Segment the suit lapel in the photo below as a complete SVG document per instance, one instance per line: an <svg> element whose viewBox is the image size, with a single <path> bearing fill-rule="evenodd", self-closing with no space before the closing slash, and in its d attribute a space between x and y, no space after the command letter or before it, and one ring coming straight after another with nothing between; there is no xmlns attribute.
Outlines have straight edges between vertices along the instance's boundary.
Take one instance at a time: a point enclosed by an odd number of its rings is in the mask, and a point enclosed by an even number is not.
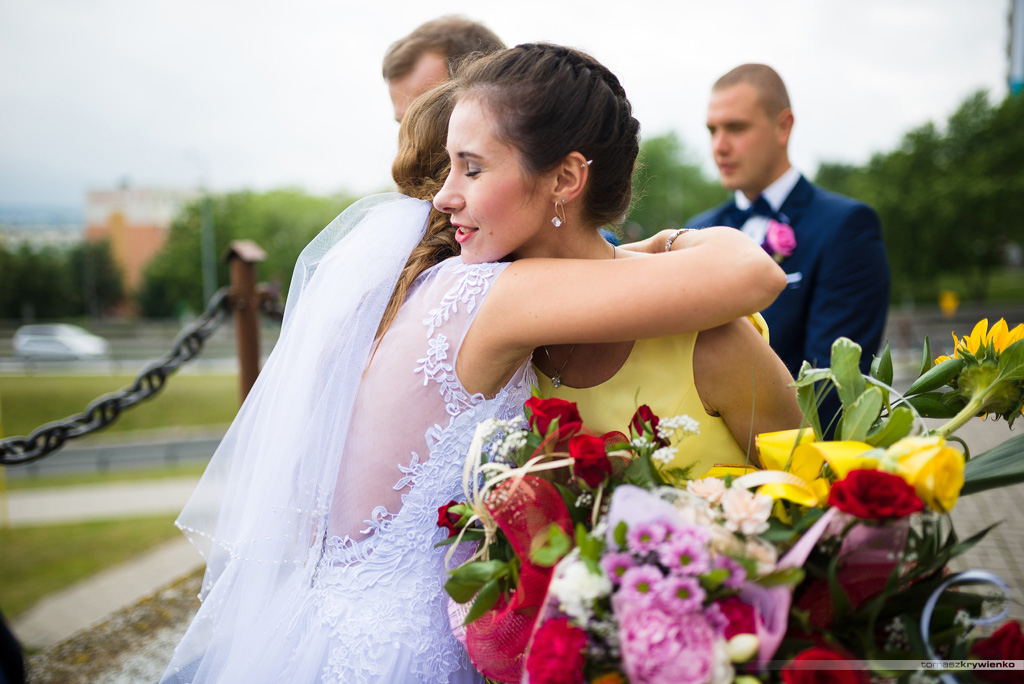
<svg viewBox="0 0 1024 684"><path fill-rule="evenodd" d="M788 219L787 223L796 229L802 216L813 199L814 191L813 185L802 175L782 205L779 212L781 221L783 216Z"/></svg>

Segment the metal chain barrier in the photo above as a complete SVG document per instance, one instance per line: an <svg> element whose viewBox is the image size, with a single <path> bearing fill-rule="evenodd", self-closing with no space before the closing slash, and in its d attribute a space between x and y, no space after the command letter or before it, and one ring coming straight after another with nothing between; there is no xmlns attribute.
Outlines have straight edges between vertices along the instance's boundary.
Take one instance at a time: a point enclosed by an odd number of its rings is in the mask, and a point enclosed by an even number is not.
<svg viewBox="0 0 1024 684"><path fill-rule="evenodd" d="M203 345L230 313L229 287L224 287L215 293L203 314L177 336L169 353L143 369L132 384L116 392L105 395L91 402L84 412L37 428L27 437L13 437L0 440L0 465L6 466L24 464L37 460L60 448L70 439L77 438L101 429L115 421L123 411L156 394L162 389L169 375L201 352ZM273 317L272 310L266 313Z"/></svg>

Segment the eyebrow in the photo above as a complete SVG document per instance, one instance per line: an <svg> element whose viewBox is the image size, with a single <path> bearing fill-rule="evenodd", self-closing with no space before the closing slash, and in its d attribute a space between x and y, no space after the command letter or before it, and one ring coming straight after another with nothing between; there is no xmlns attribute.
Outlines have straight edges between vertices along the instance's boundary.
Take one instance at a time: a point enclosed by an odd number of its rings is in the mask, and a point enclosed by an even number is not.
<svg viewBox="0 0 1024 684"><path fill-rule="evenodd" d="M465 151L460 151L455 156L460 159L477 160L482 160L482 156L473 152Z"/></svg>

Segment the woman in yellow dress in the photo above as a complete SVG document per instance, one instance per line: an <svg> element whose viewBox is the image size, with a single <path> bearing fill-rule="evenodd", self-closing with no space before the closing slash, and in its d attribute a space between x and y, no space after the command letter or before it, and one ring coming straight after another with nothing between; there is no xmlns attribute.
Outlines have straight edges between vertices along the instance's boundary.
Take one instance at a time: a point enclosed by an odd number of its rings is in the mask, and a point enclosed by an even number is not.
<svg viewBox="0 0 1024 684"><path fill-rule="evenodd" d="M663 470L685 470L690 477L702 476L715 466L759 466L753 441L756 434L798 427L802 418L786 367L768 345L769 332L763 318L758 314L712 330L618 343L616 354L607 354L600 345L566 345L542 347L533 356L541 394L576 402L585 426L599 433L615 430L628 433L629 422L639 404L647 404L661 419L686 414L699 423L699 432L678 443L675 458L662 466ZM642 257L648 252L663 251L670 238L677 248L688 239L684 232L665 231L647 240L614 251L613 258Z"/></svg>

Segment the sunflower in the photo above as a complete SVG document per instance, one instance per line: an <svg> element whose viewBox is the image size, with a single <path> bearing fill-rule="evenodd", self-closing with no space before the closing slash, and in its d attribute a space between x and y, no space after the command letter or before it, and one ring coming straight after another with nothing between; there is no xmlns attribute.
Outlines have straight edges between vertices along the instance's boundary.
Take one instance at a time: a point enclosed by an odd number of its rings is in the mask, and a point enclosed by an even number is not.
<svg viewBox="0 0 1024 684"><path fill-rule="evenodd" d="M968 403L960 413L984 416L990 413L999 415L1012 424L1014 416L1024 413L1024 381L1019 380L1019 374L1008 368L1001 368L1000 357L1010 346L1024 339L1024 324L1020 324L1011 330L1002 318L989 329L987 319L983 319L976 324L970 335L958 339L954 332L954 357L964 361L962 369L949 383ZM963 423L959 413L946 427L951 430ZM941 356L935 359L936 365L949 360L950 356ZM1019 363L1018 353L1010 363Z"/></svg>
<svg viewBox="0 0 1024 684"><path fill-rule="evenodd" d="M997 360L999 354L1011 344L1024 338L1024 324L1019 324L1011 330L1003 318L994 324L990 330L988 326L988 318L977 323L970 335L958 339L955 332L951 333L954 341L954 356L940 356L934 360L936 365L952 358L966 358L968 354L980 360L987 359Z"/></svg>

